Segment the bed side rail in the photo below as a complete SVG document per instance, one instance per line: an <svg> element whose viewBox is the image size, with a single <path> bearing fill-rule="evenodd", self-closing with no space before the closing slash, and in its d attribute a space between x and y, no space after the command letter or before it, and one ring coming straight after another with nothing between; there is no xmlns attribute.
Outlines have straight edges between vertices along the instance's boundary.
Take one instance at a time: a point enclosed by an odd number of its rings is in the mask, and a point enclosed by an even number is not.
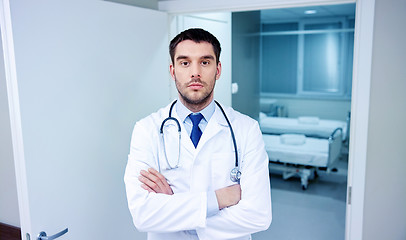
<svg viewBox="0 0 406 240"><path fill-rule="evenodd" d="M334 139L338 136L341 136L343 133L343 129L341 128L336 128L331 134L329 137L329 141L331 141L336 140ZM340 134L336 136L337 132L340 132Z"/></svg>
<svg viewBox="0 0 406 240"><path fill-rule="evenodd" d="M331 134L329 137L328 141L329 145L328 164L328 169L332 163L338 159L341 153L342 143L342 139L343 129L341 128L336 128Z"/></svg>

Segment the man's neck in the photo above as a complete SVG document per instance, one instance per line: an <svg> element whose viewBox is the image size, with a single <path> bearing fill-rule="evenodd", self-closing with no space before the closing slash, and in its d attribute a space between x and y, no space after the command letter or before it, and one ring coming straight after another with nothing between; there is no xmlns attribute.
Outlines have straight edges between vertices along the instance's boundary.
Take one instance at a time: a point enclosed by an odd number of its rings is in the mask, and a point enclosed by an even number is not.
<svg viewBox="0 0 406 240"><path fill-rule="evenodd" d="M206 101L199 104L192 104L187 102L180 96L179 95L179 100L181 101L184 106L194 113L199 112L205 108L212 102L213 98L213 96L212 96L206 100Z"/></svg>

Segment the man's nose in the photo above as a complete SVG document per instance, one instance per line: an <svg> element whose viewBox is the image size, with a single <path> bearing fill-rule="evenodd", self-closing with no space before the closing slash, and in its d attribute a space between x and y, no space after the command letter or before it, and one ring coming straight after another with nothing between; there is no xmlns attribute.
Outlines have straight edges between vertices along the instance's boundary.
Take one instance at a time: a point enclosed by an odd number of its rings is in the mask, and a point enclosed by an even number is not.
<svg viewBox="0 0 406 240"><path fill-rule="evenodd" d="M201 76L201 70L199 65L197 64L193 64L191 68L191 77L194 78L198 77L199 79Z"/></svg>

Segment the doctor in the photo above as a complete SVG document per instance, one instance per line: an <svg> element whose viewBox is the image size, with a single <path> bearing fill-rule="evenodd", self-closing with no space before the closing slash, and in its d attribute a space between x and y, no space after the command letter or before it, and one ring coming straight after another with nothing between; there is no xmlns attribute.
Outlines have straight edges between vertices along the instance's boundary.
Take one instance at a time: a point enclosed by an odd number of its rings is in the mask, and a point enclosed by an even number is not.
<svg viewBox="0 0 406 240"><path fill-rule="evenodd" d="M128 205L135 225L138 230L148 232L148 239L180 240L185 239L252 239L250 234L268 229L272 218L268 160L258 123L254 120L228 107L222 112L221 105L216 104L213 97L214 86L221 74L220 51L220 43L213 35L203 29L189 29L177 35L170 43L170 54L172 62L170 72L179 93L178 100L161 109L136 123L133 132L129 156L124 178L127 192ZM239 181L233 182L229 174L237 165L241 175ZM236 158L232 134L232 129L238 154ZM162 124L170 116L179 121L170 120ZM163 129L163 138L160 132L161 124Z"/></svg>

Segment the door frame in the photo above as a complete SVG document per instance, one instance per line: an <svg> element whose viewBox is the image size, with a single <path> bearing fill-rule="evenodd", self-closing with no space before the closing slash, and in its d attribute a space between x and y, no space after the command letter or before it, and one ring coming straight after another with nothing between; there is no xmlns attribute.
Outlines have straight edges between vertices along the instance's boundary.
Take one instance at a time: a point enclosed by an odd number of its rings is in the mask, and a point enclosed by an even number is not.
<svg viewBox="0 0 406 240"><path fill-rule="evenodd" d="M178 0L176 1L163 1L159 2L159 10L167 12L171 15L202 12L219 11L245 11L265 9L285 8L309 6L352 3L356 3L356 9L354 39L353 74L352 88L350 133L347 193L345 235L345 240L356 239L362 239L363 234L364 198L365 181L367 154L369 112L372 59L373 30L374 22L375 0L288 0L284 1L268 0L254 0L249 2L242 0L226 0L222 1L210 0L202 2L191 2L187 0Z"/></svg>
<svg viewBox="0 0 406 240"><path fill-rule="evenodd" d="M16 180L20 221L21 235L25 232L31 232L30 214L28 196L28 192L24 151L22 132L21 121L20 107L17 80L16 64L15 60L14 47L11 18L10 5L9 0L0 0L0 22L1 34L3 46L6 81L7 89L11 131ZM26 238L22 235L23 239Z"/></svg>
<svg viewBox="0 0 406 240"><path fill-rule="evenodd" d="M268 8L281 8L333 4L356 3L355 35L354 42L354 56L351 109L352 115L351 120L349 158L347 202L346 215L346 228L345 239L362 239L365 178L369 112L372 53L375 0L359 0L355 1L341 0L296 0L278 1L254 0L250 2L230 0L221 1L209 0L204 2L192 2L184 0L164 1L159 3L159 10L172 14L214 11L239 11L256 10ZM28 199L28 193L24 155L17 81L9 0L0 0L0 22L5 62L5 67L12 136L15 166L21 228L26 232L31 232Z"/></svg>

